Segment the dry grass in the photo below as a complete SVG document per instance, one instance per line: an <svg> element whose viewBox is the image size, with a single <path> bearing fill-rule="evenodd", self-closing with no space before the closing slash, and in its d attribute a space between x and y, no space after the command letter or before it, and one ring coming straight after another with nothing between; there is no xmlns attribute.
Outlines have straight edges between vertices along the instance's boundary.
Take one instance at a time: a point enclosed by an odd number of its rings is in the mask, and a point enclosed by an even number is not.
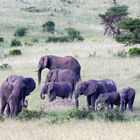
<svg viewBox="0 0 140 140"><path fill-rule="evenodd" d="M112 123L83 121L73 122L62 124L61 125L55 124L52 125L46 124L42 121L25 122L13 121L10 120L0 124L0 129L1 133L0 135L0 139L5 140L9 140L7 139L14 140L26 140L24 139L33 140L40 140L38 139L45 140L72 140L121 140L119 139L127 140L133 140L131 139L139 140L139 138L140 122L129 122L125 123L121 122L116 122Z"/></svg>

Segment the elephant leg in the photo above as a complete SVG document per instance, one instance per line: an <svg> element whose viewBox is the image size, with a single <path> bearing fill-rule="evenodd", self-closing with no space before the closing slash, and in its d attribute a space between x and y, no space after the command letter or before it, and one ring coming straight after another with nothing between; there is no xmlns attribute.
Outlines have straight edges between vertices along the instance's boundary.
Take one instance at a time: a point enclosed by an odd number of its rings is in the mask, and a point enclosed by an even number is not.
<svg viewBox="0 0 140 140"><path fill-rule="evenodd" d="M95 107L96 95L94 95L94 94L90 96L91 105L94 111L95 109Z"/></svg>
<svg viewBox="0 0 140 140"><path fill-rule="evenodd" d="M106 106L105 110L109 110L110 109L109 105L111 105L107 102L105 102L105 108Z"/></svg>
<svg viewBox="0 0 140 140"><path fill-rule="evenodd" d="M6 113L7 116L11 115L10 114L10 108L9 104L7 104Z"/></svg>
<svg viewBox="0 0 140 140"><path fill-rule="evenodd" d="M6 104L6 99L5 98L1 98L1 105L0 112L2 115L4 111L7 103Z"/></svg>
<svg viewBox="0 0 140 140"><path fill-rule="evenodd" d="M14 98L10 99L9 103L10 111L10 116L12 117L16 116L19 112L19 103L18 99L12 99Z"/></svg>
<svg viewBox="0 0 140 140"><path fill-rule="evenodd" d="M70 98L71 100L72 98L73 92L72 94L72 92L69 94Z"/></svg>
<svg viewBox="0 0 140 140"><path fill-rule="evenodd" d="M91 105L91 101L90 96L87 96L87 103L88 109Z"/></svg>
<svg viewBox="0 0 140 140"><path fill-rule="evenodd" d="M128 101L128 110L132 112L132 103L131 99L129 100Z"/></svg>
<svg viewBox="0 0 140 140"><path fill-rule="evenodd" d="M111 109L113 109L113 104L111 104Z"/></svg>

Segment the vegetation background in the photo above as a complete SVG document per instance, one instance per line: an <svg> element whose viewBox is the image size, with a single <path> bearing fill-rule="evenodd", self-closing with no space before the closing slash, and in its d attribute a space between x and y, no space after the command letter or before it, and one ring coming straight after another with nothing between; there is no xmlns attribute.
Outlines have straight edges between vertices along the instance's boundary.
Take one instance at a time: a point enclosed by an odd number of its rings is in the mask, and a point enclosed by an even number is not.
<svg viewBox="0 0 140 140"><path fill-rule="evenodd" d="M97 79L110 78L116 81L119 90L123 87L130 86L136 89L137 94L134 106L134 114L140 114L140 94L139 96L140 89L139 83L140 83L140 57L119 57L117 52L129 50L121 44L117 43L112 38L103 35L104 29L98 15L105 12L108 7L112 6L110 0L36 0L0 0L0 36L4 37L5 41L4 43L0 43L0 64L8 63L13 68L8 70L0 70L0 84L9 74L14 74L28 76L32 76L37 82L37 74L36 72L39 59L42 55L51 54L62 56L67 55L72 55L78 59L82 67L82 80L93 79ZM0 139L5 140L12 140L23 139L36 140L40 139L45 140L61 140L65 139L70 140L113 140L130 140L132 139L139 140L140 121L120 122L111 122L82 120L74 120L70 122L59 124L51 124L47 123L46 119L27 121L23 121L7 119L5 121L0 123ZM65 32L65 28L72 27L78 29L85 39L83 42L61 43L45 43L45 41L50 34L51 33L42 32L42 24L49 20L55 21L56 31L59 35ZM22 46L17 48L22 51L22 55L11 57L4 57L10 50L18 47L9 47L11 41L14 37L13 35L16 29L21 26L25 26L28 30L26 36L19 38L22 43ZM37 88L28 99L29 101L29 109L40 110L41 106L48 104L47 97L45 101L40 100L39 94L48 70L44 70L43 73L42 85L37 87ZM129 8L130 17L140 17L140 0L120 0L120 4L126 4ZM55 110L60 113L69 109L63 108L58 109L54 108L46 108L47 112ZM85 97L80 97L80 107L86 107ZM28 8L33 6L35 11L29 12ZM33 40L38 40L35 44Z"/></svg>

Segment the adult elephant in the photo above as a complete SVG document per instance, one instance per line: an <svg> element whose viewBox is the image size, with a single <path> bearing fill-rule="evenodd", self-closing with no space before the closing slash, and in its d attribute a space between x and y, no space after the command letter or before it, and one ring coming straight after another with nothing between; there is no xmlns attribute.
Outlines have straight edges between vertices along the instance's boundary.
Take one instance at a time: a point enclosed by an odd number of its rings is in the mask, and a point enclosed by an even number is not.
<svg viewBox="0 0 140 140"><path fill-rule="evenodd" d="M79 77L75 74L76 73L69 69L56 69L54 70L49 71L46 78L45 83L52 82L67 82L71 84L72 86L72 91L73 93L76 84L79 80Z"/></svg>
<svg viewBox="0 0 140 140"><path fill-rule="evenodd" d="M102 80L92 80L84 81L78 84L75 90L75 96L76 104L76 108L80 107L79 106L79 95L83 95L87 96L87 103L88 107L91 106L94 110L95 108L95 102L99 95L102 93L112 92L117 90L116 85L114 81L110 79L106 79Z"/></svg>
<svg viewBox="0 0 140 140"><path fill-rule="evenodd" d="M40 85L41 79L41 74L43 69L48 68L49 70L60 69L70 69L75 72L78 77L78 79L82 78L80 76L81 67L79 63L74 57L70 56L61 57L52 55L45 55L47 56L42 56L39 61L38 68L38 82Z"/></svg>
<svg viewBox="0 0 140 140"><path fill-rule="evenodd" d="M27 103L25 100L26 96L30 95L30 93L34 90L36 86L35 82L32 78L28 77L17 76L15 75L11 75L3 82L0 88L0 92L1 104L0 112L2 115L7 105L7 109L6 111L8 116L15 116L23 109L21 108L25 105L25 101Z"/></svg>

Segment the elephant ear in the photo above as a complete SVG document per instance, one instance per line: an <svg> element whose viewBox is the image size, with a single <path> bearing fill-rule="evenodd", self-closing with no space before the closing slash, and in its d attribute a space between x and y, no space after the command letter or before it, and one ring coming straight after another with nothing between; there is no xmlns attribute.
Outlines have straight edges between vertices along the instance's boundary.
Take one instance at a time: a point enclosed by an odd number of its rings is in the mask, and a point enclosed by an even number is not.
<svg viewBox="0 0 140 140"><path fill-rule="evenodd" d="M108 95L104 95L103 100L104 98L105 103L109 98L109 96Z"/></svg>
<svg viewBox="0 0 140 140"><path fill-rule="evenodd" d="M97 88L97 84L95 83L88 83L87 82L86 87L84 94L85 95L87 96L93 94L95 91L96 93Z"/></svg>
<svg viewBox="0 0 140 140"><path fill-rule="evenodd" d="M58 82L58 74L59 70L53 70L51 77L51 82Z"/></svg>
<svg viewBox="0 0 140 140"><path fill-rule="evenodd" d="M38 65L38 69L43 69L44 61L44 56L42 56L39 61Z"/></svg>
<svg viewBox="0 0 140 140"><path fill-rule="evenodd" d="M53 71L49 71L46 78L45 83L51 82L51 78L53 73Z"/></svg>
<svg viewBox="0 0 140 140"><path fill-rule="evenodd" d="M48 93L50 93L53 89L54 85L52 83L48 85Z"/></svg>
<svg viewBox="0 0 140 140"><path fill-rule="evenodd" d="M43 61L44 68L46 68L48 64L48 56L45 56L44 59L44 63Z"/></svg>

